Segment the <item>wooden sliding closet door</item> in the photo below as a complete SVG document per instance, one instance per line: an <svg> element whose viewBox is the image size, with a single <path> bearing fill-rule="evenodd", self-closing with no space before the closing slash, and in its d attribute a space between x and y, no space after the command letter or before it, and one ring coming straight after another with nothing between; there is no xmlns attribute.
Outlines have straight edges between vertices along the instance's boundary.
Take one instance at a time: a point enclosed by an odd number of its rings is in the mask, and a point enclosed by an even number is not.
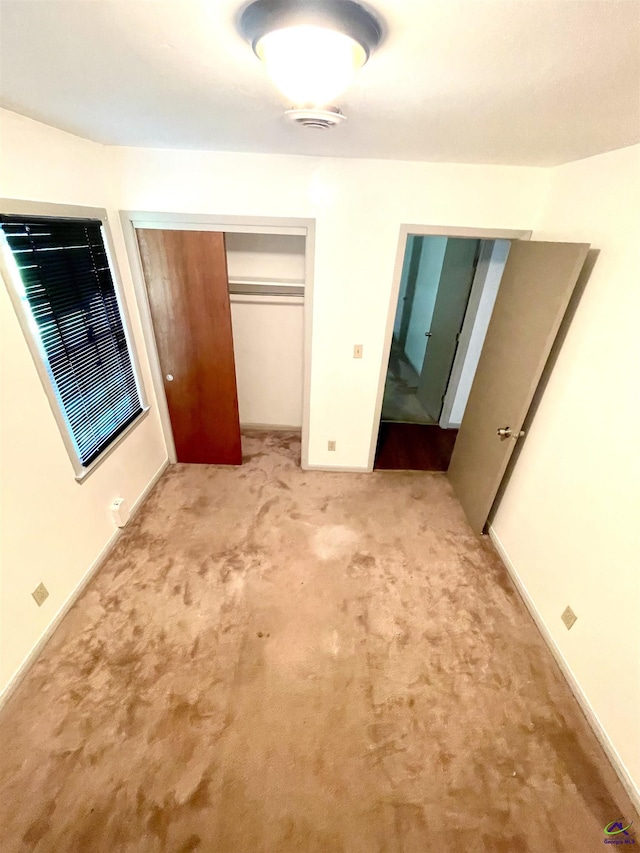
<svg viewBox="0 0 640 853"><path fill-rule="evenodd" d="M183 462L240 465L242 457L224 234L220 232L138 229L137 236L178 461Z"/></svg>

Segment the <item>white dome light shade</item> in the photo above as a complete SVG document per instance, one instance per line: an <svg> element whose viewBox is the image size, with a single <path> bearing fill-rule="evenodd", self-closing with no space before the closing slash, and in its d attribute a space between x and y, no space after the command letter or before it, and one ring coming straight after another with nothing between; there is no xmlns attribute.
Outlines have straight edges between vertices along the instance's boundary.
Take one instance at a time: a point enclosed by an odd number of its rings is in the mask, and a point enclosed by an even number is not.
<svg viewBox="0 0 640 853"><path fill-rule="evenodd" d="M382 40L382 23L370 11L355 0L254 0L242 12L238 20L238 29L262 61L271 79L296 108L307 108L315 114L310 121L311 126L324 126L326 115L330 111L332 119L339 111L333 108L333 102L351 83L357 71L363 66ZM296 110L294 121L310 126ZM324 117L316 116L319 110ZM338 123L332 120L328 124Z"/></svg>
<svg viewBox="0 0 640 853"><path fill-rule="evenodd" d="M349 86L357 71L367 62L367 54L363 47L348 35L328 28L312 25L298 25L275 30L264 35L256 42L255 51L264 64L269 75L276 87L296 105L324 106L329 104Z"/></svg>

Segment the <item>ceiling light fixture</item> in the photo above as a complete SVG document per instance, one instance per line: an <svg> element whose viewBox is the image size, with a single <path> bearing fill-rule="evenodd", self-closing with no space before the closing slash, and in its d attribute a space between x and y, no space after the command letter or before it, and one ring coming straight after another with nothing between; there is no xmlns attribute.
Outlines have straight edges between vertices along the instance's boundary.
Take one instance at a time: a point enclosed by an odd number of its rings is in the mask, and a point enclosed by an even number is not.
<svg viewBox="0 0 640 853"><path fill-rule="evenodd" d="M351 83L356 73L365 63L380 41L382 33L380 24L368 10L352 0L255 0L241 14L239 24L240 30L264 65L273 82L298 109L291 111L293 120L307 126L324 127L337 123L345 117L330 105ZM316 115L320 112L339 114L341 119L324 122ZM318 120L303 121L302 107L307 108Z"/></svg>

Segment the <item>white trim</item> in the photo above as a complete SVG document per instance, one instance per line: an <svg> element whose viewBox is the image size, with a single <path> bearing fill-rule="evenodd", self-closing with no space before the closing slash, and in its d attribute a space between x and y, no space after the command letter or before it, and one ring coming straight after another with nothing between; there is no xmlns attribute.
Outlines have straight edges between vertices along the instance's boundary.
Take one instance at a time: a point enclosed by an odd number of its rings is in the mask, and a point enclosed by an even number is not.
<svg viewBox="0 0 640 853"><path fill-rule="evenodd" d="M363 466L362 467L340 466L321 465L315 464L310 465L304 463L301 467L306 471L315 471L337 473L355 473L368 474L372 472L371 468Z"/></svg>
<svg viewBox="0 0 640 853"><path fill-rule="evenodd" d="M124 440L146 417L151 408L147 405L124 430L116 436L104 450L88 465L75 475L76 481L80 484L98 467L99 467Z"/></svg>
<svg viewBox="0 0 640 853"><path fill-rule="evenodd" d="M134 291L150 368L151 375L155 393L161 425L170 463L175 463L177 458L160 362L151 317L151 313L144 278L141 260L133 222L128 219L125 213L121 211L120 216L124 240L134 287Z"/></svg>
<svg viewBox="0 0 640 853"><path fill-rule="evenodd" d="M266 227L260 228L253 226L244 226L240 224L230 224L226 226L222 223L194 223L187 221L155 221L140 219L133 220L136 228L148 230L166 230L219 232L230 233L240 233L294 236L306 236L304 229L295 228Z"/></svg>
<svg viewBox="0 0 640 853"><path fill-rule="evenodd" d="M467 227L410 224L401 226L401 234L416 236L442 236L483 240L506 239L510 240L519 239L529 240L532 235L532 230L482 228L478 227Z"/></svg>
<svg viewBox="0 0 640 853"><path fill-rule="evenodd" d="M105 222L106 212L105 208L96 208L88 206L35 201L26 199L1 198L0 203L0 211L6 215L29 216L43 216L48 217L99 219Z"/></svg>
<svg viewBox="0 0 640 853"><path fill-rule="evenodd" d="M401 281L407 240L409 236L442 236L471 238L488 240L501 239L515 240L520 239L529 240L532 234L530 230L491 229L484 228L400 224L398 245L386 325L385 339L380 366L377 397L372 426L367 470L373 470L380 423L386 377L389 360Z"/></svg>
<svg viewBox="0 0 640 853"><path fill-rule="evenodd" d="M312 346L313 312L314 284L315 254L315 220L308 220L305 244L305 285L304 308L304 328L303 332L304 350L303 395L301 441L301 466L303 470L309 464L309 447L311 404Z"/></svg>
<svg viewBox="0 0 640 853"><path fill-rule="evenodd" d="M311 378L311 345L313 298L313 284L315 241L315 220L300 218L254 217L200 214L133 211L119 211L127 254L129 258L135 293L155 391L162 428L169 455L170 462L175 463L177 459L173 435L160 364L135 229L144 227L173 230L206 230L227 232L305 236L305 292L302 298L304 307L304 355L301 468L305 468L309 454L310 386ZM239 301L236 294L232 301Z"/></svg>
<svg viewBox="0 0 640 853"><path fill-rule="evenodd" d="M526 587L493 527L488 525L488 534L510 577L551 653L559 667L570 689L631 800L636 810L640 811L640 790L635 784L619 754L611 741L567 661L548 628Z"/></svg>
<svg viewBox="0 0 640 853"><path fill-rule="evenodd" d="M277 234L295 236L306 236L310 224L314 220L284 218L280 217L253 217L219 214L202 214L179 212L126 211L127 217L137 228L171 230L223 231L233 233Z"/></svg>
<svg viewBox="0 0 640 853"><path fill-rule="evenodd" d="M80 597L100 569L105 563L122 534L123 529L117 528L110 537L100 553L90 566L74 589L60 608L38 641L25 658L0 694L0 710L16 690L40 655L69 611ZM131 507L130 521L140 508L169 465L169 460L164 461Z"/></svg>

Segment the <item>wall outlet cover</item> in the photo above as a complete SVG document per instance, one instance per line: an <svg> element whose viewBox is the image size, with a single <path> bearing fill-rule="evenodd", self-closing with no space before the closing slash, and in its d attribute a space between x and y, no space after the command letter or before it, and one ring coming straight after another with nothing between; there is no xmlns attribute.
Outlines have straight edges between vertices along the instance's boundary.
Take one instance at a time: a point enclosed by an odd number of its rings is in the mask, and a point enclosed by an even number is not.
<svg viewBox="0 0 640 853"><path fill-rule="evenodd" d="M49 595L47 590L43 583L40 583L36 589L32 592L32 596L39 607L41 606Z"/></svg>
<svg viewBox="0 0 640 853"><path fill-rule="evenodd" d="M362 359L363 355L363 345L359 344L355 344L357 345L354 345L354 349L353 358L356 359Z"/></svg>
<svg viewBox="0 0 640 853"><path fill-rule="evenodd" d="M130 512L127 503L124 498L115 498L111 505L111 513L113 520L117 527L122 528L128 523L130 516Z"/></svg>
<svg viewBox="0 0 640 853"><path fill-rule="evenodd" d="M561 616L563 622L569 631L577 620L577 617L568 605Z"/></svg>
<svg viewBox="0 0 640 853"><path fill-rule="evenodd" d="M336 449L336 441L334 440L329 440L328 443L328 450L331 451L335 451Z"/></svg>

